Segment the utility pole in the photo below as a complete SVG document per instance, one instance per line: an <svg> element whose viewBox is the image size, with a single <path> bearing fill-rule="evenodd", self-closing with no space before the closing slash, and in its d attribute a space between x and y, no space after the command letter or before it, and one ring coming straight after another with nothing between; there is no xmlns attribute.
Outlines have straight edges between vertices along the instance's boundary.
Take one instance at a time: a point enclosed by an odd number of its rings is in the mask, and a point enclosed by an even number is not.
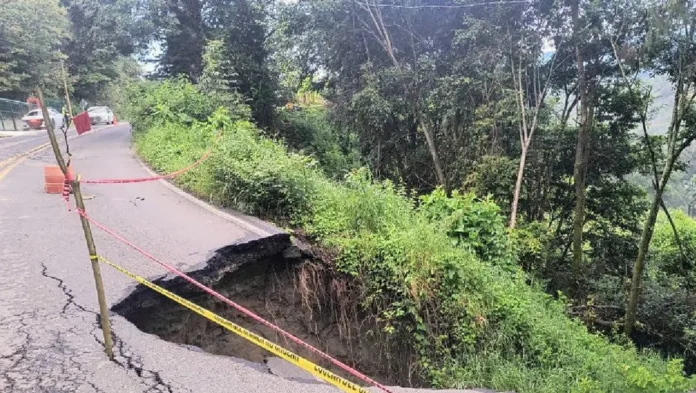
<svg viewBox="0 0 696 393"><path fill-rule="evenodd" d="M86 212L83 198L80 187L79 176L72 180L72 189L80 215L81 222L89 254L97 292L105 349L107 355L110 360L114 360L113 349L113 344L110 323L101 273L99 263L96 252L96 248L89 222L84 215ZM67 177L69 169L61 153L47 109L44 103L44 98L41 89L37 89L37 91L43 116L49 139L57 162L63 174Z"/></svg>

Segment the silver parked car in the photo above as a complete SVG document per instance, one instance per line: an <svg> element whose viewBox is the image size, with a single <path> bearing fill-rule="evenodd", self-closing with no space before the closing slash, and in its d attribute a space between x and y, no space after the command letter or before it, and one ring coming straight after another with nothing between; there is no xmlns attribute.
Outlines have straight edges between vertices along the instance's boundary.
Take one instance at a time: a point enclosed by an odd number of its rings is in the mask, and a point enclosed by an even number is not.
<svg viewBox="0 0 696 393"><path fill-rule="evenodd" d="M22 119L23 129L40 129L45 127L43 115L41 109L31 109ZM63 117L61 113L56 110L52 108L47 108L48 114L54 129L62 127L63 123Z"/></svg>
<svg viewBox="0 0 696 393"><path fill-rule="evenodd" d="M109 107L103 106L97 106L95 107L91 107L87 110L90 120L91 124L94 125L99 123L112 124L114 123L114 115L112 111Z"/></svg>

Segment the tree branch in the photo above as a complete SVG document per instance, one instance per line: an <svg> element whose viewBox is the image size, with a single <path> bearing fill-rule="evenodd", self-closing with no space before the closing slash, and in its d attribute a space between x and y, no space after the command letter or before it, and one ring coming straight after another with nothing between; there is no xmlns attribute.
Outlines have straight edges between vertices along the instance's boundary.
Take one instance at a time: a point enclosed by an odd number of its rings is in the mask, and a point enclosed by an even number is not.
<svg viewBox="0 0 696 393"><path fill-rule="evenodd" d="M390 8L415 9L440 8L445 9L468 8L479 6L496 5L515 4L519 4L524 3L529 4L532 2L529 0L498 0L496 1L492 1L472 3L468 4L446 5L414 5L382 4L378 4L374 5L375 7ZM361 4L358 0L355 2Z"/></svg>
<svg viewBox="0 0 696 393"><path fill-rule="evenodd" d="M675 241L677 244L684 260L688 260L688 257L686 253L682 242L679 236L679 234L675 224L663 200L660 196L660 204L670 224L674 237Z"/></svg>
<svg viewBox="0 0 696 393"><path fill-rule="evenodd" d="M528 139L531 140L537 126L538 116L548 90L552 76L554 71L554 67L556 56L557 50L553 56L551 60L551 65L541 94L537 97L537 101L535 107L531 127L530 127Z"/></svg>
<svg viewBox="0 0 696 393"><path fill-rule="evenodd" d="M656 191L660 185L659 174L657 167L657 161L655 152L651 142L647 128L647 120L648 102L643 110L642 108L640 113L642 129L645 141L649 151L654 179L653 180L653 187ZM637 79L634 78L633 82L630 82L628 78L620 58L619 59L617 46L615 41L612 37L610 40L615 57L620 71L629 91L632 95L636 94L633 88L633 85Z"/></svg>
<svg viewBox="0 0 696 393"><path fill-rule="evenodd" d="M392 61L394 66L398 68L399 64L393 52L393 49L389 35L381 15L380 9L376 3L365 3L355 0L355 3L359 5L363 10L367 11L373 22L374 26L379 34L379 41L389 56ZM361 21L369 31L369 26L361 20ZM375 33L372 34L377 37ZM374 12L372 11L374 6Z"/></svg>

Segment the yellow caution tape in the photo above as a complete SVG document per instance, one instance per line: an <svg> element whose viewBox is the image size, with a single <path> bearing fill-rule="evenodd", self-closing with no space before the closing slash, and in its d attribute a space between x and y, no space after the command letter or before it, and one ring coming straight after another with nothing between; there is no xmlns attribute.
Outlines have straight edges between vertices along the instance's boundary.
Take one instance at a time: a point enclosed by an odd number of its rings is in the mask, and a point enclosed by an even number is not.
<svg viewBox="0 0 696 393"><path fill-rule="evenodd" d="M277 356L289 362L346 392L353 393L370 393L369 391L319 366L242 327L167 290L111 262L100 256L96 256L99 260L127 276L155 291L163 295L171 300L220 325L230 331L267 350Z"/></svg>

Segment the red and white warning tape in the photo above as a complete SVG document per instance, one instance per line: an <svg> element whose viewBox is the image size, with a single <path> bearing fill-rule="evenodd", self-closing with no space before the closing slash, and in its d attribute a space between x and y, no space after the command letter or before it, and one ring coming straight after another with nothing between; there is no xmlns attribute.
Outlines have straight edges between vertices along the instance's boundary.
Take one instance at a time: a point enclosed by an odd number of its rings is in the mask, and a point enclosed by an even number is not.
<svg viewBox="0 0 696 393"><path fill-rule="evenodd" d="M276 325L262 318L254 313L250 310L228 299L219 293L203 284L179 270L175 267L157 258L153 255L136 245L102 224L94 220L83 210L77 209L77 213L83 217L96 227L120 241L166 269L180 277L207 293L256 321L268 327L282 335L288 339L317 355L329 361L333 364L357 378L382 390L387 393L392 392L385 386L316 348L300 339Z"/></svg>

